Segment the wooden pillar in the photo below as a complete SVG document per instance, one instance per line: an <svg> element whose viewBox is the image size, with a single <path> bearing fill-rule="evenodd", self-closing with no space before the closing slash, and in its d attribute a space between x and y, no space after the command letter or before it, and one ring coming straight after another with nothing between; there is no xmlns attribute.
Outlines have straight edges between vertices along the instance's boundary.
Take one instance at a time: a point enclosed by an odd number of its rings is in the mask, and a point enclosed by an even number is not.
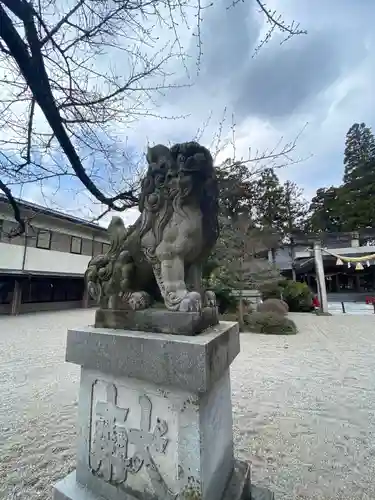
<svg viewBox="0 0 375 500"><path fill-rule="evenodd" d="M18 315L19 313L21 301L21 285L19 281L15 280L14 284L12 300L11 305L11 315Z"/></svg>
<svg viewBox="0 0 375 500"><path fill-rule="evenodd" d="M360 292L361 291L360 282L360 278L359 274L357 274L355 276L355 288L356 292ZM358 273L358 271L356 272Z"/></svg>
<svg viewBox="0 0 375 500"><path fill-rule="evenodd" d="M335 291L338 292L340 291L340 285L339 274L336 274L335 277Z"/></svg>
<svg viewBox="0 0 375 500"><path fill-rule="evenodd" d="M316 273L317 285L319 298L321 309L323 313L328 313L328 304L326 287L325 280L324 268L322 255L322 251L320 242L314 242L314 257Z"/></svg>
<svg viewBox="0 0 375 500"><path fill-rule="evenodd" d="M87 287L85 282L84 287L84 291L82 301L82 308L88 308L89 306L89 295Z"/></svg>

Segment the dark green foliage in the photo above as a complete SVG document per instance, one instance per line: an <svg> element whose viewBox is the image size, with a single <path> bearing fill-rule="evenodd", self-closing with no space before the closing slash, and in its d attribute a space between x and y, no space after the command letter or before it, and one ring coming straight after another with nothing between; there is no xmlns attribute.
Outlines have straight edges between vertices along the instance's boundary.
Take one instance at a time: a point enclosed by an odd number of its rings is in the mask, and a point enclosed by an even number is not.
<svg viewBox="0 0 375 500"><path fill-rule="evenodd" d="M375 158L375 141L374 136L370 128L363 123L359 124L355 122L350 128L346 136L344 159L345 170L343 180L345 184L351 183L363 177L367 172L367 166L372 163Z"/></svg>
<svg viewBox="0 0 375 500"><path fill-rule="evenodd" d="M202 271L203 279L203 288L215 291L219 313L222 314L228 311L236 311L237 302L236 298L231 295L231 288L225 279L212 279L212 278L220 267L220 264L215 255L211 255L205 263L204 263Z"/></svg>
<svg viewBox="0 0 375 500"><path fill-rule="evenodd" d="M313 308L312 304L313 296L312 292L306 283L297 282L289 280L283 290L283 300L288 304L290 312L310 312Z"/></svg>
<svg viewBox="0 0 375 500"><path fill-rule="evenodd" d="M332 186L329 188L321 188L317 190L315 197L313 197L310 205L311 215L309 223L309 231L316 232L326 231L331 232L337 232L342 230L343 226L343 217L342 210L340 210L340 198L342 193L340 189Z"/></svg>
<svg viewBox="0 0 375 500"><path fill-rule="evenodd" d="M227 290L232 289L240 292L243 290L258 289L263 285L271 284L280 280L280 272L268 259L269 250L273 251L284 243L293 244L292 232L299 229L307 211L307 204L302 198L302 191L293 183L288 181L282 185L273 168L266 168L254 173L247 165L240 162L230 163L226 162L216 169L219 188L220 235L211 258L211 262L204 271L207 287L222 295L222 311L227 310ZM273 298L281 298L279 293Z"/></svg>
<svg viewBox="0 0 375 500"><path fill-rule="evenodd" d="M277 284L279 283L274 283L276 284L267 285L260 287L260 291L262 295L262 300L275 299L281 299L282 295L282 288Z"/></svg>
<svg viewBox="0 0 375 500"><path fill-rule="evenodd" d="M276 281L273 283L268 283L262 284L259 288L259 290L262 296L262 300L264 301L271 298L280 299L282 298L284 288L289 280L283 279L281 280Z"/></svg>
<svg viewBox="0 0 375 500"><path fill-rule="evenodd" d="M285 217L284 196L284 192L283 187L280 183L279 179L274 170L270 168L266 168L261 172L257 181L257 188L255 194L255 206L257 214L256 219L257 224L261 227L272 228L276 231L281 234Z"/></svg>
<svg viewBox="0 0 375 500"><path fill-rule="evenodd" d="M267 301L269 299L281 299L287 303L290 312L308 312L313 309L312 304L313 294L312 292L306 283L297 282L292 280L279 280L278 282L260 287L260 293L261 291L263 301Z"/></svg>
<svg viewBox="0 0 375 500"><path fill-rule="evenodd" d="M374 226L375 214L375 205L373 201L375 196L375 139L371 129L364 124L354 123L346 135L344 159L345 168L342 185L338 187L322 188L318 190L310 205L312 213L309 223L309 229L314 232L326 231L331 232L341 231L348 232Z"/></svg>
<svg viewBox="0 0 375 500"><path fill-rule="evenodd" d="M273 237L268 232L253 227L251 219L245 213L233 219L220 217L221 234L210 260L217 262L217 267L212 269L207 279L206 287L215 291L220 289L241 291L245 290L258 289L259 285L265 283L271 283L280 279L280 272L267 260L268 246Z"/></svg>
<svg viewBox="0 0 375 500"><path fill-rule="evenodd" d="M345 168L344 177L344 183L341 188L340 197L340 203L344 217L344 230L351 231L373 226L375 218L375 205L373 201L375 194L375 139L373 134L369 128L363 123L359 124L355 123L349 130L346 137L346 143L344 159Z"/></svg>
<svg viewBox="0 0 375 500"><path fill-rule="evenodd" d="M297 333L297 328L294 322L287 318L278 314L270 312L256 312L251 314L245 315L244 319L245 327L244 325L245 330L256 333L279 335L289 335Z"/></svg>
<svg viewBox="0 0 375 500"><path fill-rule="evenodd" d="M248 166L240 162L226 162L215 170L218 182L220 203L219 204L219 209L222 216L228 218L236 217L240 213L247 210L252 206L254 197L255 184L250 172Z"/></svg>
<svg viewBox="0 0 375 500"><path fill-rule="evenodd" d="M257 311L266 313L267 312L272 312L283 316L287 314L289 310L288 304L284 301L276 298L270 298L259 304L257 308Z"/></svg>
<svg viewBox="0 0 375 500"><path fill-rule="evenodd" d="M226 312L232 312L237 311L238 299L231 294L231 290L218 287L210 289L215 292L216 296L219 313L222 314Z"/></svg>

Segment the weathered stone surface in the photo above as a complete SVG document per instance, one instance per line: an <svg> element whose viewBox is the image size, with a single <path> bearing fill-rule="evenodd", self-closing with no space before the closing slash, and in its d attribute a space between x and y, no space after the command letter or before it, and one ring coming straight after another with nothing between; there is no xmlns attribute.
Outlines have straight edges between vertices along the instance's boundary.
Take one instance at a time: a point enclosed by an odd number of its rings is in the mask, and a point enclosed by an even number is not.
<svg viewBox="0 0 375 500"><path fill-rule="evenodd" d="M78 413L77 472L58 484L54 490L54 500L251 500L250 465L234 461L230 375L230 364L239 352L238 323L223 322L195 336L174 335L89 327L68 331L66 360L82 365Z"/></svg>
<svg viewBox="0 0 375 500"><path fill-rule="evenodd" d="M200 312L191 312L171 311L164 309L148 309L135 311L131 310L97 309L95 319L95 327L104 328L120 329L180 335L195 335L210 327L218 324L218 312L216 307L206 307Z"/></svg>
<svg viewBox="0 0 375 500"><path fill-rule="evenodd" d="M222 498L216 500L274 500L273 494L267 490L255 487L250 485L250 466L248 463L236 460L234 464L233 471L224 492ZM77 482L76 472L74 471L61 481L55 485L53 500L100 500L104 497L98 497ZM133 496L127 495L121 497L121 500L139 500ZM144 496L145 500L153 500L152 497ZM176 500L186 500L182 497L177 497ZM199 497L190 497L194 499Z"/></svg>
<svg viewBox="0 0 375 500"><path fill-rule="evenodd" d="M194 492L201 500L216 500L221 498L233 468L232 418L229 370L225 372L209 393L201 395L192 392L158 386L139 380L112 376L89 370L82 370L79 406L79 431L77 461L77 481L96 494L110 500L122 500L127 493L141 499L174 500L177 494L183 499Z"/></svg>
<svg viewBox="0 0 375 500"><path fill-rule="evenodd" d="M113 217L108 229L111 244L107 254L95 256L89 263L85 276L90 294L95 298L102 309L131 309L136 310L148 308L154 299L162 298L167 309L174 311L200 311L203 306L207 305L207 299L202 292L202 264L215 244L219 234L218 215L218 188L215 170L210 152L204 147L195 142L177 144L170 148L160 144L148 149L147 155L148 169L141 185L139 204L140 217L133 226L125 228L123 220L119 217Z"/></svg>
<svg viewBox="0 0 375 500"><path fill-rule="evenodd" d="M233 470L224 492L222 500L251 500L251 477L250 464L243 461L235 460Z"/></svg>
<svg viewBox="0 0 375 500"><path fill-rule="evenodd" d="M116 330L87 327L68 331L66 355L66 361L81 365L84 369L91 369L118 376L134 378L166 386L172 386L195 392L208 392L228 368L240 351L238 323L221 322L196 336L179 336L166 334Z"/></svg>
<svg viewBox="0 0 375 500"><path fill-rule="evenodd" d="M251 488L251 500L275 500L275 497L273 493L269 490L264 488L260 488L252 485Z"/></svg>

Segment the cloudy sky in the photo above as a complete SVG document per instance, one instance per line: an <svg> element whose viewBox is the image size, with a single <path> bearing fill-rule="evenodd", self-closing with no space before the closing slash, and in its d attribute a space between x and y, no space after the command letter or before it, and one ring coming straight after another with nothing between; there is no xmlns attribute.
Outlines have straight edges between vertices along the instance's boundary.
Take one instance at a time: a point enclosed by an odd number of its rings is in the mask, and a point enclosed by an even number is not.
<svg viewBox="0 0 375 500"><path fill-rule="evenodd" d="M158 111L161 115L186 117L179 120L158 120L148 117L126 130L127 146L143 152L147 143L166 143L191 140L204 125L201 141L209 147L219 128L226 108L222 137L231 136L232 115L235 123L236 156L247 158L249 148L254 152L272 149L282 137L284 142L292 141L304 129L293 153L294 158L307 158L303 162L279 171L280 178L294 180L305 189L306 197L311 197L318 187L340 183L343 172L343 152L346 131L355 122L365 122L370 126L375 126L375 32L373 28L375 19L375 0L267 0L267 6L278 11L288 23L295 19L308 34L295 37L280 46L281 36L276 33L268 44L254 57L254 50L265 31L264 16L259 12L255 0L240 1L234 8L228 9L231 0L214 0L213 6L204 12L201 32L203 52L198 76L196 71L197 41L181 31L181 41L190 57L186 63L189 77L182 66L174 68L173 84L191 83L191 87L171 90L158 99ZM229 145L222 155L233 156ZM125 216L131 221L137 213L133 211ZM165 34L160 32L161 44Z"/></svg>
<svg viewBox="0 0 375 500"><path fill-rule="evenodd" d="M145 120L129 136L141 148L146 138L156 142L186 140L195 134L197 129L212 114L203 139L208 144L217 130L225 107L230 124L233 112L236 125L236 155L247 157L249 148L262 150L272 148L282 136L287 141L292 141L307 123L307 127L298 141L294 157L309 158L304 162L279 172L281 177L294 180L306 189L306 196L311 196L319 186L340 183L343 171L342 163L345 135L349 127L356 121L363 121L371 126L375 126L375 56L375 33L373 28L375 17L375 2L371 0L267 0L267 6L276 9L288 21L296 20L309 33L294 38L280 46L278 34L253 58L254 50L264 29L263 18L252 0L238 3L235 8L227 10L228 0L215 0L213 7L205 12L202 28L203 54L198 78L192 70L193 88L170 92L160 104L163 113L174 115L189 114L189 118L173 123L167 121L156 124L151 120ZM193 55L195 45L189 49Z"/></svg>

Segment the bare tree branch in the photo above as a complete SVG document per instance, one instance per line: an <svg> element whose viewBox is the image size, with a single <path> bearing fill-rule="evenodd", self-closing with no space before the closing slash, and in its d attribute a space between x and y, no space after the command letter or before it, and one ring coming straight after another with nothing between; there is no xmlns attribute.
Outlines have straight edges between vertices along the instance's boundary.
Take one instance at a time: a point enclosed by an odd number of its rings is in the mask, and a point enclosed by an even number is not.
<svg viewBox="0 0 375 500"><path fill-rule="evenodd" d="M12 208L14 217L19 226L17 230L17 234L12 234L12 236L23 234L26 226L21 214L19 206L16 200L13 196L10 189L3 183L0 178L0 188L3 192L7 198Z"/></svg>
<svg viewBox="0 0 375 500"><path fill-rule="evenodd" d="M40 42L41 46L45 45L46 42L52 38L63 25L64 23L68 23L71 16L84 4L85 0L79 0L76 5L72 7L72 9L64 16L61 19L48 33Z"/></svg>
<svg viewBox="0 0 375 500"><path fill-rule="evenodd" d="M199 49L197 64L201 61L201 27L204 10L215 7L213 3L203 4L202 0L69 0L62 2L55 0L0 0L0 63L2 94L0 105L0 173L3 185L9 189L45 180L57 183L65 179L78 180L92 196L110 210L122 211L138 203L139 176L136 171L140 159L128 158L124 148L124 130L142 117L159 116L155 111L155 98L177 85L172 85L171 62L179 61L186 68L186 58L180 38L182 29L187 29L194 36ZM298 34L298 27L284 25L282 20L265 8L264 3L256 0L267 20L289 35ZM158 29L171 35L164 46L158 40ZM290 151L285 150L283 154L286 160ZM162 117L175 120L180 117Z"/></svg>

